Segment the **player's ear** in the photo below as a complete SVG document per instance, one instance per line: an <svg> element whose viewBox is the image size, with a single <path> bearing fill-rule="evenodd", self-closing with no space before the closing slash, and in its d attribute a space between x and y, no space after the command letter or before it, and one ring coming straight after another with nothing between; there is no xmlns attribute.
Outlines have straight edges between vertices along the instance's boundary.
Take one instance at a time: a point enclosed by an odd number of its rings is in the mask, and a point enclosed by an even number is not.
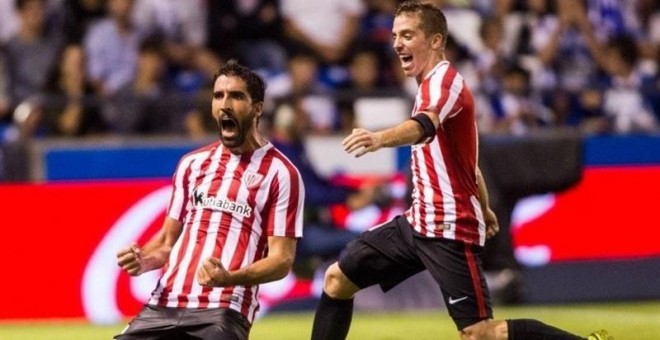
<svg viewBox="0 0 660 340"><path fill-rule="evenodd" d="M446 38L446 37L439 33L438 33L434 35L431 40L431 45L432 49L437 50L441 50L442 47Z"/></svg>
<svg viewBox="0 0 660 340"><path fill-rule="evenodd" d="M263 111L264 103L262 102L255 102L257 103L253 103L253 107L256 113L255 117L259 117L262 115Z"/></svg>

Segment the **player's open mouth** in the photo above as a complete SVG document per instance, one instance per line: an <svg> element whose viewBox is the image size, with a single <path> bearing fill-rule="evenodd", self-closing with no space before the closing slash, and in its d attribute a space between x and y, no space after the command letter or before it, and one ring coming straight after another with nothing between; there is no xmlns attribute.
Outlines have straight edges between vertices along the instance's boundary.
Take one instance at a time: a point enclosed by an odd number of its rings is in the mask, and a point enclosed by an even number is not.
<svg viewBox="0 0 660 340"><path fill-rule="evenodd" d="M410 67L411 64L413 60L413 57L410 55L401 54L403 55L399 55L402 67L405 69L409 67Z"/></svg>
<svg viewBox="0 0 660 340"><path fill-rule="evenodd" d="M231 113L223 110L223 114L220 120L220 125L222 136L226 139L230 139L236 137L238 133L238 124L237 120L233 117Z"/></svg>

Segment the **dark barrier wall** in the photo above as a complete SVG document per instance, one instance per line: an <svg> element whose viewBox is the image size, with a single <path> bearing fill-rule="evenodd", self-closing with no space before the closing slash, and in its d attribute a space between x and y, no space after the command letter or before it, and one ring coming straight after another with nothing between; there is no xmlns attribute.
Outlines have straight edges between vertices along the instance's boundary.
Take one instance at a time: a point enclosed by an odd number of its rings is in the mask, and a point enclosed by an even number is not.
<svg viewBox="0 0 660 340"><path fill-rule="evenodd" d="M0 142L0 182L15 182L28 181L31 179L29 169L30 169L29 154L29 144L28 144L22 140L15 140L17 141L5 142Z"/></svg>

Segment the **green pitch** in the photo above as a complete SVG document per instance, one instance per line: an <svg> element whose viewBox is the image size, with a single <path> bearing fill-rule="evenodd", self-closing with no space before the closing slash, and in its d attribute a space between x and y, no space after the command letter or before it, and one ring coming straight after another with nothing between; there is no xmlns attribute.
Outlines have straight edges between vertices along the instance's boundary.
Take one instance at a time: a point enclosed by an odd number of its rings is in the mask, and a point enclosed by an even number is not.
<svg viewBox="0 0 660 340"><path fill-rule="evenodd" d="M620 303L510 307L495 307L496 318L534 318L583 335L604 327L618 340L660 340L660 300L650 302L632 302ZM408 339L418 340L431 339L457 339L456 331L445 311L415 311L417 312L356 313L348 339L361 340L385 340ZM0 322L0 340L30 340L43 339L54 340L87 339L111 339L113 335L121 331L124 325L104 326L95 326L73 321L31 323L25 321L14 323ZM251 333L251 340L309 340L313 314L310 312L291 314L274 313L266 316L255 323Z"/></svg>

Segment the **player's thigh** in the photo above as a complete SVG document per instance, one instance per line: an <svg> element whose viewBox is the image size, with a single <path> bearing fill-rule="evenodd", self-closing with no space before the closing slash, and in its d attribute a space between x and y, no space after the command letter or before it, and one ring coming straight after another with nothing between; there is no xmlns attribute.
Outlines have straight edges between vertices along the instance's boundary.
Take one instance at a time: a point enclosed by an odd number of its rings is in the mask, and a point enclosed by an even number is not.
<svg viewBox="0 0 660 340"><path fill-rule="evenodd" d="M185 333L198 339L219 339L238 340L247 339L250 331L251 325L247 319L240 312L227 308L216 308L212 309L204 309L190 310L182 321Z"/></svg>
<svg viewBox="0 0 660 340"><path fill-rule="evenodd" d="M128 327L114 339L123 340L169 340L202 339L225 339L238 340L247 339L251 326L247 319L237 311L225 308L199 309L182 309L147 306L130 322Z"/></svg>
<svg viewBox="0 0 660 340"><path fill-rule="evenodd" d="M384 292L401 282L424 269L423 264L415 253L412 242L412 230L403 218L396 218L391 221L365 232L349 243L340 257L338 265L345 276L360 289L379 284Z"/></svg>
<svg viewBox="0 0 660 340"><path fill-rule="evenodd" d="M160 307L145 305L141 311L132 319L122 333L114 337L115 339L128 340L140 339L145 340L154 340L163 338L166 335L175 332L172 320L177 320L181 315L182 311Z"/></svg>
<svg viewBox="0 0 660 340"><path fill-rule="evenodd" d="M492 318L492 309L488 290L481 266L480 253L482 249L481 247L447 239L427 240L419 239L417 242L420 255L426 267L440 286L445 304L449 313L459 330L482 321Z"/></svg>

